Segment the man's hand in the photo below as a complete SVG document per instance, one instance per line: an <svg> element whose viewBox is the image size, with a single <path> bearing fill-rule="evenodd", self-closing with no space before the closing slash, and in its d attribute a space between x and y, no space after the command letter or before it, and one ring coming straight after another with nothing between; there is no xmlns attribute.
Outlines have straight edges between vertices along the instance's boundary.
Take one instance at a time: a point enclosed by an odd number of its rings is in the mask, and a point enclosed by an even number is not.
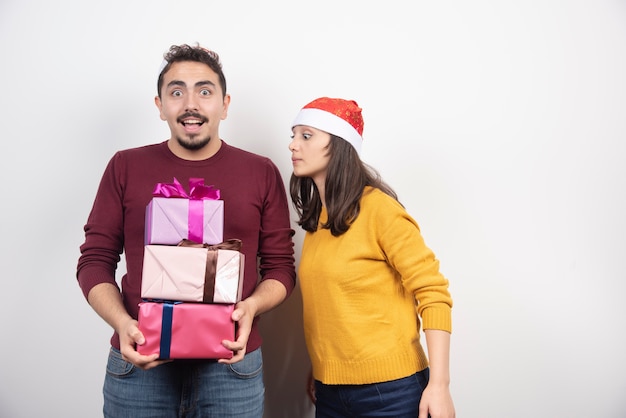
<svg viewBox="0 0 626 418"><path fill-rule="evenodd" d="M164 363L172 361L173 360L158 360L158 354L146 355L142 355L136 351L136 345L144 344L145 340L144 336L138 328L138 322L130 317L118 331L120 339L120 349L123 359L144 370L150 369Z"/></svg>
<svg viewBox="0 0 626 418"><path fill-rule="evenodd" d="M233 357L230 359L222 359L218 360L220 363L231 364L241 361L244 357L246 353L246 348L256 311L256 310L252 303L248 300L238 302L232 314L232 318L237 324L237 330L236 341L223 340L222 345L233 352Z"/></svg>

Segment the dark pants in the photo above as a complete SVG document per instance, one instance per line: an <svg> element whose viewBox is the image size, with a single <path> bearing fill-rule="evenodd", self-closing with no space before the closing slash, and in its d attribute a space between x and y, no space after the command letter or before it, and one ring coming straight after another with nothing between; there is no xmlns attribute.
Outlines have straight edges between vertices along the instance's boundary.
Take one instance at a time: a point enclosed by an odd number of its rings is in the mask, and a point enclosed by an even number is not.
<svg viewBox="0 0 626 418"><path fill-rule="evenodd" d="M366 418L379 417L402 418L417 418L422 393L429 380L429 369L428 368L408 377L386 382L361 385L326 385L318 381L315 382L316 405L316 418Z"/></svg>

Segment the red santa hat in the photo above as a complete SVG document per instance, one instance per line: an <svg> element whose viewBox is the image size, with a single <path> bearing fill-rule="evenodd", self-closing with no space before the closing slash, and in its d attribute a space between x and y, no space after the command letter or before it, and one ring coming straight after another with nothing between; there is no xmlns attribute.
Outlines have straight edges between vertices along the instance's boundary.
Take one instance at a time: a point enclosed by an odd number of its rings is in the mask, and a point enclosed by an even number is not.
<svg viewBox="0 0 626 418"><path fill-rule="evenodd" d="M337 98L322 97L312 101L303 107L293 122L292 127L299 125L304 125L312 127L342 138L352 145L359 154L363 140L362 136L364 125L361 110L356 101Z"/></svg>

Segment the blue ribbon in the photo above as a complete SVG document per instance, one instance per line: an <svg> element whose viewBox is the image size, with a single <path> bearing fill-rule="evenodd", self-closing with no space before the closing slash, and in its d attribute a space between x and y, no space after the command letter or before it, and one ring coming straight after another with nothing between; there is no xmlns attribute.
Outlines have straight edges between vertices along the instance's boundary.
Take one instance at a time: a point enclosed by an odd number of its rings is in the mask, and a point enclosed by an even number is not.
<svg viewBox="0 0 626 418"><path fill-rule="evenodd" d="M170 356L171 334L173 318L173 313L174 303L163 303L162 322L161 330L160 351L160 358L164 359L168 359Z"/></svg>

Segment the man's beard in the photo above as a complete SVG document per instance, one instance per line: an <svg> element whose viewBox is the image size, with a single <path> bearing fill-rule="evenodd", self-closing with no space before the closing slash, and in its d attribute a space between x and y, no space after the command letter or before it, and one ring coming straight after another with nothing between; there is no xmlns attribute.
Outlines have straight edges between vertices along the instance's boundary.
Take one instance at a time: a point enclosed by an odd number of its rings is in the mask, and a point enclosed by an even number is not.
<svg viewBox="0 0 626 418"><path fill-rule="evenodd" d="M195 136L191 136L187 139L177 136L176 138L179 144L184 148L188 150L193 151L198 150L206 146L211 140L211 136L210 135L197 141L194 141Z"/></svg>
<svg viewBox="0 0 626 418"><path fill-rule="evenodd" d="M211 139L210 135L204 138L196 140L199 134L189 134L187 138L181 137L176 137L179 144L184 148L188 150L193 151L201 149L209 143ZM187 118L194 118L200 120L202 125L208 123L208 119L198 113L194 112L186 112L177 118L177 122L180 124L184 124L184 120Z"/></svg>

